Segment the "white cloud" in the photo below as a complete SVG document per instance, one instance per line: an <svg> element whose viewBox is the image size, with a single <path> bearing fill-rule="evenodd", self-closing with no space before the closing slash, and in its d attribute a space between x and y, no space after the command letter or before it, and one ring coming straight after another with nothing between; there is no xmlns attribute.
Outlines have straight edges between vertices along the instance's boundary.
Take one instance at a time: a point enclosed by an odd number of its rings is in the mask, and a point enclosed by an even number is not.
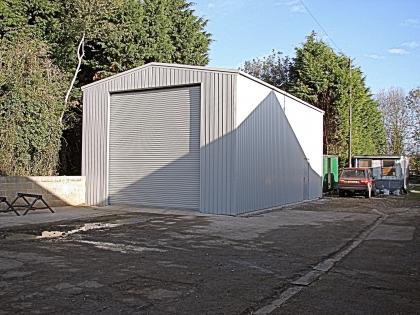
<svg viewBox="0 0 420 315"><path fill-rule="evenodd" d="M275 3L275 5L280 6L287 6L291 12L296 13L305 13L306 11L305 7L302 4L299 0L291 0L289 1L280 1Z"/></svg>
<svg viewBox="0 0 420 315"><path fill-rule="evenodd" d="M390 48L392 49L388 49L388 52L392 54L402 55L406 55L410 53L405 49L403 48Z"/></svg>
<svg viewBox="0 0 420 315"><path fill-rule="evenodd" d="M418 19L412 18L411 18L404 20L401 24L401 25L410 27L419 28L420 28L420 20Z"/></svg>
<svg viewBox="0 0 420 315"><path fill-rule="evenodd" d="M305 9L302 5L294 5L290 7L290 11L292 12L301 13L305 13L306 10Z"/></svg>
<svg viewBox="0 0 420 315"><path fill-rule="evenodd" d="M366 57L376 60L381 60L385 59L385 56L376 54L370 54L366 55Z"/></svg>
<svg viewBox="0 0 420 315"><path fill-rule="evenodd" d="M228 14L228 10L231 10L243 4L240 2L235 1L231 0L212 0L207 3L207 8L213 12L211 13L219 13L223 15L227 15Z"/></svg>
<svg viewBox="0 0 420 315"><path fill-rule="evenodd" d="M419 47L420 45L418 42L414 41L409 41L411 42L405 42L401 44L402 47L406 47L410 49L413 49Z"/></svg>

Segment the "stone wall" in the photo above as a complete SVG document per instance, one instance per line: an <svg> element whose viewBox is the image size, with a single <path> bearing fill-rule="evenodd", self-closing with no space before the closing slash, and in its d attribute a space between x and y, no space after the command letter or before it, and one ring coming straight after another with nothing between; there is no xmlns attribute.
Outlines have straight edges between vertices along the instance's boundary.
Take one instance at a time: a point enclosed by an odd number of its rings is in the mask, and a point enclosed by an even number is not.
<svg viewBox="0 0 420 315"><path fill-rule="evenodd" d="M0 176L0 196L6 196L10 202L14 200L18 192L41 194L50 206L79 205L85 205L85 176L31 176L27 177L21 176Z"/></svg>

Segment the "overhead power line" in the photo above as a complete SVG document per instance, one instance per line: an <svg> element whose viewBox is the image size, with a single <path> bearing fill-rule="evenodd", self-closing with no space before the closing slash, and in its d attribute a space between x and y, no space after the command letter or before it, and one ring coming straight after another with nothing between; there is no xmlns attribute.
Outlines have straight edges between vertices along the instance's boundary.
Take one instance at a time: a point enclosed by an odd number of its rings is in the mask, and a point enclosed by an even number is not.
<svg viewBox="0 0 420 315"><path fill-rule="evenodd" d="M349 137L348 142L349 140L348 155L348 163L349 167L352 167L352 160L351 162L352 154L352 117L353 113L352 106L352 88L351 83L350 81L349 88L349 95L350 99L349 106ZM338 52L344 54L343 52L326 30L321 24L315 16L309 9L307 5L305 4L303 0L299 0L300 2L307 12L312 18L322 31L330 42L334 45ZM350 57L349 58L349 72L350 80L351 82L352 66L352 61Z"/></svg>
<svg viewBox="0 0 420 315"><path fill-rule="evenodd" d="M302 5L315 22L320 28L325 35L329 40L335 47L340 53L344 53L343 52L333 39L328 33L326 30L310 10L303 0L299 0Z"/></svg>

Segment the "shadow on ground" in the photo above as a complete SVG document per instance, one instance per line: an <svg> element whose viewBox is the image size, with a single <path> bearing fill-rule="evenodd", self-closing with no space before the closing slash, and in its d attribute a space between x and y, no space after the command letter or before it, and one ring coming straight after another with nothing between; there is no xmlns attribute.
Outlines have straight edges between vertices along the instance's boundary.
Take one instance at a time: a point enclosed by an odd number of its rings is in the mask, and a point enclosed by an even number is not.
<svg viewBox="0 0 420 315"><path fill-rule="evenodd" d="M0 291L0 313L100 313L104 314L127 313L170 314L233 314L250 313L273 299L294 280L307 272L321 260L338 251L378 217L372 210L384 206L382 199L368 201L370 206L365 209L358 199L341 200L329 199L249 217L204 216L146 213L128 213L100 218L51 224L42 226L18 227L0 230ZM355 314L364 308L374 312L382 309L371 306L378 304L386 306L390 312L394 310L418 310L420 299L411 293L400 299L394 298L391 303L380 302L392 292L400 292L399 297L419 286L418 265L419 258L415 248L419 243L418 229L414 229L412 240L399 241L371 240L364 243L372 247L360 247L338 266L284 305L283 313L329 313L337 311ZM389 217L390 224L407 225L419 227L419 209L412 205L393 203L386 205L399 213ZM8 237L14 233L40 236L45 229L62 231L65 235L60 237L35 239L12 239ZM368 270L370 287L375 287L384 279L392 290L368 288L361 284L367 281L363 270ZM375 292L372 302L359 295ZM86 228L87 224L104 224L99 228ZM396 280L399 273L404 274L400 281ZM358 305L359 300L368 305ZM401 266L391 271L397 264Z"/></svg>

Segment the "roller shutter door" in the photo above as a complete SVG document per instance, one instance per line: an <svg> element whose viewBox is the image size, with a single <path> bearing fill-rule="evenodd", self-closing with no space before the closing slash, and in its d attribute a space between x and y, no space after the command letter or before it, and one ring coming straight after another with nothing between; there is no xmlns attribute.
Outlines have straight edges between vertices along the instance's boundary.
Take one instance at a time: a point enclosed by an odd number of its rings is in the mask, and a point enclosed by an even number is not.
<svg viewBox="0 0 420 315"><path fill-rule="evenodd" d="M193 209L198 210L200 202L200 86L191 86L190 87L172 88L111 94L110 111L109 156L109 204L127 204L162 207Z"/></svg>

